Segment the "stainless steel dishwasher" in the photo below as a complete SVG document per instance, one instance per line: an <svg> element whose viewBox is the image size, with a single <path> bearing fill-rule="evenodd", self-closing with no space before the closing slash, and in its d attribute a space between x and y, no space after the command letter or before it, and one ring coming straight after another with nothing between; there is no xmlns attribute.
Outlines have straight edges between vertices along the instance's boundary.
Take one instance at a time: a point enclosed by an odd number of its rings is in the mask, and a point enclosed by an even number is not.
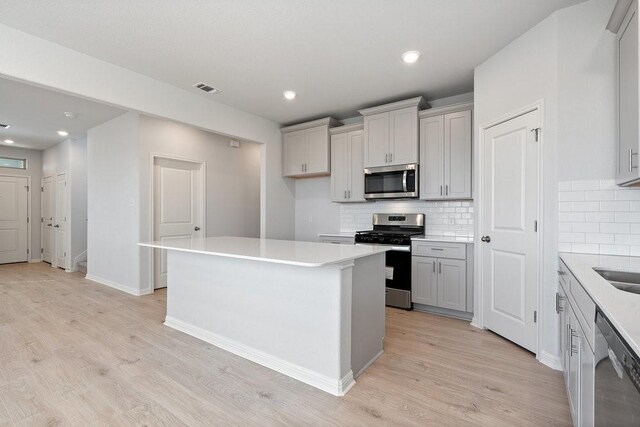
<svg viewBox="0 0 640 427"><path fill-rule="evenodd" d="M594 411L595 421L595 426L640 426L640 362L637 355L632 351L601 311L598 309L596 313L595 350L595 407Z"/></svg>

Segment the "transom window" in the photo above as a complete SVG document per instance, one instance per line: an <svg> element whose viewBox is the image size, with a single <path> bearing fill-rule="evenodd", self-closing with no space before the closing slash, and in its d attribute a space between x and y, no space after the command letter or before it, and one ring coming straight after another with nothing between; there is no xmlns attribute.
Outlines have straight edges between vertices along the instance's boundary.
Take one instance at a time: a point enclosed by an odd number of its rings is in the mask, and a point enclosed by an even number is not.
<svg viewBox="0 0 640 427"><path fill-rule="evenodd" d="M22 169L26 169L26 159L11 158L5 157L0 157L0 168Z"/></svg>

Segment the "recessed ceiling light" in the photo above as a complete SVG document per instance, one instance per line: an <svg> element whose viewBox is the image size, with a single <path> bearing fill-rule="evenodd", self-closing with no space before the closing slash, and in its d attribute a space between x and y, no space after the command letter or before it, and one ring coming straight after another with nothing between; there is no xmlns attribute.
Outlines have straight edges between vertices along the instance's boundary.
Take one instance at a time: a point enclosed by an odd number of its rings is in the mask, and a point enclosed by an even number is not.
<svg viewBox="0 0 640 427"><path fill-rule="evenodd" d="M70 118L76 118L78 117L78 113L66 111L64 113L65 117Z"/></svg>
<svg viewBox="0 0 640 427"><path fill-rule="evenodd" d="M417 51L408 51L402 54L402 58L405 63L411 64L416 62L419 58L421 54Z"/></svg>
<svg viewBox="0 0 640 427"><path fill-rule="evenodd" d="M61 136L65 137L63 136L68 136L68 132L64 130L60 130L56 132L59 133L57 134Z"/></svg>
<svg viewBox="0 0 640 427"><path fill-rule="evenodd" d="M14 142L14 141L9 139L6 139L3 141L7 144L13 144Z"/></svg>
<svg viewBox="0 0 640 427"><path fill-rule="evenodd" d="M296 97L296 93L295 91L287 90L288 91L284 91L283 94L284 98L288 100L292 100Z"/></svg>

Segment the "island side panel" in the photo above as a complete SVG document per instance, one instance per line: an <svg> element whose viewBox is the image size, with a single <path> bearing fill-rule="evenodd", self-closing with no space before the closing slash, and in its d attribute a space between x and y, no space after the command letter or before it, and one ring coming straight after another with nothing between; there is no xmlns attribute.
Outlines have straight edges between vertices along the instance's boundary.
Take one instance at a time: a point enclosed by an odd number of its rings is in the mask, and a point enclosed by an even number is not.
<svg viewBox="0 0 640 427"><path fill-rule="evenodd" d="M345 301L345 292L351 295L351 269L334 265L318 268L296 266L168 250L167 325L183 331L234 353L336 395L342 395L354 383L350 363L350 348L344 346L346 326L342 320L351 316L351 298ZM346 273L349 280L343 280Z"/></svg>
<svg viewBox="0 0 640 427"><path fill-rule="evenodd" d="M385 254L381 253L357 259L353 268L352 286L353 290L352 307L352 360L351 364L355 378L359 375L382 354L385 331Z"/></svg>

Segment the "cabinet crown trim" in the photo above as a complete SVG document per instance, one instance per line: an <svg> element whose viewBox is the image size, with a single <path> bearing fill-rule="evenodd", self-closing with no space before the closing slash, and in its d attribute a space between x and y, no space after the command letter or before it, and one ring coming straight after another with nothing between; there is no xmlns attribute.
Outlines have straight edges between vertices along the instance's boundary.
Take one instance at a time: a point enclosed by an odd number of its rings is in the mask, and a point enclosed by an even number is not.
<svg viewBox="0 0 640 427"><path fill-rule="evenodd" d="M356 123L354 124L344 125L336 127L333 128L329 131L331 135L344 133L353 131L362 130L364 129L364 123Z"/></svg>
<svg viewBox="0 0 640 427"><path fill-rule="evenodd" d="M626 15L628 10L632 3L632 0L618 0L613 10L607 25L605 28L613 33L618 33Z"/></svg>
<svg viewBox="0 0 640 427"><path fill-rule="evenodd" d="M320 119L316 120L293 125L284 127L280 129L282 133L287 133L319 126L325 125L330 128L338 126L342 124L341 122L336 119L332 117L327 117Z"/></svg>
<svg viewBox="0 0 640 427"><path fill-rule="evenodd" d="M472 110L474 105L473 102L469 102L465 103L461 103L445 106L433 108L419 112L419 117L420 119L432 117L450 113L464 111L468 110Z"/></svg>
<svg viewBox="0 0 640 427"><path fill-rule="evenodd" d="M416 107L420 110L431 108L424 97L420 96L410 99L404 100L369 108L363 109L357 111L363 116L376 114L410 107Z"/></svg>

